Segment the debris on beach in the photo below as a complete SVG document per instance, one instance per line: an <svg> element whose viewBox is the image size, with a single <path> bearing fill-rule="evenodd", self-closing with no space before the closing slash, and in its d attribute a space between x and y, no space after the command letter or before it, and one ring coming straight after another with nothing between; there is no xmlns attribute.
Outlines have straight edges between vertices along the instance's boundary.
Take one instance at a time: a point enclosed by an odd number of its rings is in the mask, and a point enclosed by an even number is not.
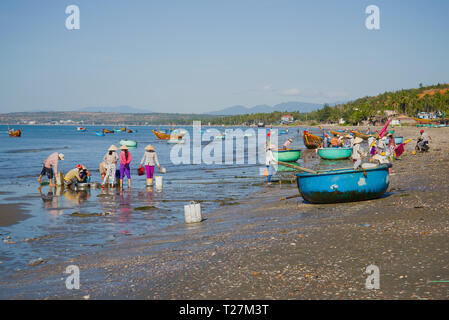
<svg viewBox="0 0 449 320"><path fill-rule="evenodd" d="M30 260L29 262L29 266L35 266L46 263L46 262L43 258L39 257L40 258Z"/></svg>
<svg viewBox="0 0 449 320"><path fill-rule="evenodd" d="M73 213L69 215L71 216L82 217L86 217L101 216L104 214L100 213L85 213L77 212L73 212Z"/></svg>

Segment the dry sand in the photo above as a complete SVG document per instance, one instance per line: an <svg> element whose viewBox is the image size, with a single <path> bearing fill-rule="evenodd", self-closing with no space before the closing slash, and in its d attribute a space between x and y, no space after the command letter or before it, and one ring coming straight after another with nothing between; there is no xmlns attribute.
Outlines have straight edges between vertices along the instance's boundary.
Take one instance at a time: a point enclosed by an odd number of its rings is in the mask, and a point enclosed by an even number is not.
<svg viewBox="0 0 449 320"><path fill-rule="evenodd" d="M397 134L414 140L407 145L408 155L394 162L389 193L381 199L353 203L326 205L305 204L301 198L279 201L280 197L297 193L296 185L268 186L266 191L236 206L228 206L207 216L207 220L197 226L185 227L184 232L156 243L150 235L139 240L106 248L99 254L76 257L65 264L45 264L22 272L2 283L2 298L81 298L89 294L90 299L103 298L123 299L136 298L161 299L447 299L449 295L449 282L431 282L449 280L449 161L449 128L427 129L433 139L430 153L414 155L409 154L414 147L418 131L416 127L395 128ZM69 291L64 288L64 269L69 264L80 265L82 289ZM372 263L380 268L380 290L370 290L365 288L365 268Z"/></svg>

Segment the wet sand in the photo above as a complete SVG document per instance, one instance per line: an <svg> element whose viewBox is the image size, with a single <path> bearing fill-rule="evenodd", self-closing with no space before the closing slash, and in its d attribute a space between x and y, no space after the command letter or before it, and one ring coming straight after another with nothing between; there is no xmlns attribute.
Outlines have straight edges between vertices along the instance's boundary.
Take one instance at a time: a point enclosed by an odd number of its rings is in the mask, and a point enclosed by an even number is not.
<svg viewBox="0 0 449 320"><path fill-rule="evenodd" d="M301 197L279 202L280 197L297 194L297 186L285 184L268 187L261 193L237 205L229 205L206 216L207 220L198 225L169 227L181 230L174 236L150 235L128 242L106 246L98 253L77 256L63 263L47 263L18 272L8 279L0 279L0 298L81 299L88 295L90 299L376 299L447 299L449 295L449 282L435 282L449 279L449 184L449 132L448 128L426 129L433 138L430 153L411 156L419 127L395 128L397 135L415 139L405 147L409 154L394 163L389 192L380 199L361 202L331 205L314 205L304 203ZM79 290L66 290L64 269L70 264L78 265L81 269ZM372 263L380 268L380 290L365 289L365 268Z"/></svg>
<svg viewBox="0 0 449 320"><path fill-rule="evenodd" d="M32 215L27 214L28 210L24 209L23 207L30 204L22 203L9 203L7 204L0 204L0 227L4 227L13 225L20 221L21 221L31 216ZM20 200L19 198L15 200ZM5 194L7 193L2 193Z"/></svg>

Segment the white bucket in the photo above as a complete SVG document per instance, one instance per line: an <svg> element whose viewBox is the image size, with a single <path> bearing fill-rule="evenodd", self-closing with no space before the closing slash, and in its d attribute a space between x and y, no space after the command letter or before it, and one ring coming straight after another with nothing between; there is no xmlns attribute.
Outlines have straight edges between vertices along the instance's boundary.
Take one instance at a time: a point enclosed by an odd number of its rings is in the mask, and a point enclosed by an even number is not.
<svg viewBox="0 0 449 320"><path fill-rule="evenodd" d="M64 184L64 176L62 172L58 172L55 176L55 184L58 186L60 186Z"/></svg>
<svg viewBox="0 0 449 320"><path fill-rule="evenodd" d="M163 184L163 180L162 176L155 176L155 185L156 189L162 189Z"/></svg>
<svg viewBox="0 0 449 320"><path fill-rule="evenodd" d="M184 206L185 212L185 222L188 223L194 223L201 222L202 220L201 211L201 207L200 203L196 203L192 201L190 204Z"/></svg>

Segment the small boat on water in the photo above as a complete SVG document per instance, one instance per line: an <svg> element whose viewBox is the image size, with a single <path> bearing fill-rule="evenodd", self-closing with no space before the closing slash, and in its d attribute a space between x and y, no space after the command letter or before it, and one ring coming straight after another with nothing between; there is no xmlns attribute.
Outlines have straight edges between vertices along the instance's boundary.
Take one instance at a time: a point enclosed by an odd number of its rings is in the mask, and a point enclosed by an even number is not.
<svg viewBox="0 0 449 320"><path fill-rule="evenodd" d="M131 129L128 129L127 132L128 133L132 133L135 132Z"/></svg>
<svg viewBox="0 0 449 320"><path fill-rule="evenodd" d="M137 141L131 140L123 139L119 141L120 146L126 145L124 146L131 147L137 147Z"/></svg>
<svg viewBox="0 0 449 320"><path fill-rule="evenodd" d="M347 159L351 156L352 152L352 148L319 148L318 151L319 156L323 159L330 160L338 160Z"/></svg>
<svg viewBox="0 0 449 320"><path fill-rule="evenodd" d="M395 143L397 145L401 145L399 144L403 143L403 137L401 136L397 136L399 137L394 137Z"/></svg>
<svg viewBox="0 0 449 320"><path fill-rule="evenodd" d="M286 130L282 130L278 133L281 134L287 134L287 131Z"/></svg>
<svg viewBox="0 0 449 320"><path fill-rule="evenodd" d="M282 150L281 149L273 151L273 155L276 160L286 162L295 162L300 158L301 150L299 149L292 149Z"/></svg>
<svg viewBox="0 0 449 320"><path fill-rule="evenodd" d="M305 146L309 149L315 149L321 147L323 142L323 138L320 137L312 134L306 131L304 131L303 134L303 139Z"/></svg>
<svg viewBox="0 0 449 320"><path fill-rule="evenodd" d="M77 127L77 131L84 132L88 129L87 128L81 127Z"/></svg>
<svg viewBox="0 0 449 320"><path fill-rule="evenodd" d="M105 133L100 131L97 131L96 134L98 136L105 136Z"/></svg>
<svg viewBox="0 0 449 320"><path fill-rule="evenodd" d="M389 168L392 168L391 164L384 164L371 168L354 170L353 168L328 170L321 170L314 173L302 173L296 174L297 178L297 185L303 199L311 203L334 203L360 201L378 198L385 193L390 183Z"/></svg>
<svg viewBox="0 0 449 320"><path fill-rule="evenodd" d="M123 132L123 130L119 129L114 129L114 132L117 133Z"/></svg>
<svg viewBox="0 0 449 320"><path fill-rule="evenodd" d="M160 131L152 130L156 137L161 140L177 139L181 139L183 136L183 134L170 134L164 133Z"/></svg>
<svg viewBox="0 0 449 320"><path fill-rule="evenodd" d="M103 133L114 133L114 131L106 129L103 129Z"/></svg>
<svg viewBox="0 0 449 320"><path fill-rule="evenodd" d="M9 130L8 131L9 137L21 137L21 130L19 129L17 130L11 129Z"/></svg>
<svg viewBox="0 0 449 320"><path fill-rule="evenodd" d="M259 127L265 127L265 124L262 122L260 122L256 125Z"/></svg>

